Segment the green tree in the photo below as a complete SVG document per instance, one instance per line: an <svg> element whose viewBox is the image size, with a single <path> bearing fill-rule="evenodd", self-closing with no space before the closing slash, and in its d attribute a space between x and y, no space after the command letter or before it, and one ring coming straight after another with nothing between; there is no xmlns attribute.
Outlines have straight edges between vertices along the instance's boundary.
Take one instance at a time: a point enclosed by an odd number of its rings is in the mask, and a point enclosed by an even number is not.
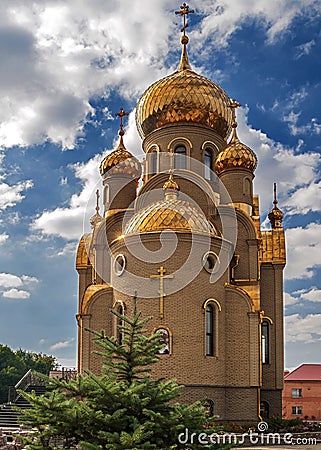
<svg viewBox="0 0 321 450"><path fill-rule="evenodd" d="M135 307L132 317L123 316L114 311L115 315L122 319L124 325L119 327L123 337L120 344L116 338L93 332L95 341L100 348L103 361L103 376L96 376L91 373L68 382L56 380L51 381L52 390L40 397L30 394L23 394L34 407L24 413L23 423L38 429L32 440L27 441L30 449L60 448L64 446L69 448L80 444L82 449L107 449L111 450L146 449L150 450L225 448L229 447L208 446L197 442L187 445L179 442L178 436L188 430L189 436L195 432L197 436L206 430L210 434L213 430L209 427L207 413L199 401L189 406L177 403L180 388L174 380L166 381L162 379L153 380L150 375L151 367L159 358L157 352L161 347L158 334L147 337L144 327L149 318L143 319Z"/></svg>
<svg viewBox="0 0 321 450"><path fill-rule="evenodd" d="M0 403L6 402L8 397L8 392L9 386L14 386L23 376L29 369L31 369L40 373L48 375L50 370L51 370L57 366L57 362L55 357L46 355L41 353L33 353L20 349L15 352L7 346L1 345L0 343Z"/></svg>

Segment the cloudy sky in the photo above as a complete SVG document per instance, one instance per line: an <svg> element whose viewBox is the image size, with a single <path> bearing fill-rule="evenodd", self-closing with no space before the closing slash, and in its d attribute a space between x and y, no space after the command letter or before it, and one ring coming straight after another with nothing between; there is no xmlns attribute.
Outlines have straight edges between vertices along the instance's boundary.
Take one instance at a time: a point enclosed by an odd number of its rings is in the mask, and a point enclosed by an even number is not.
<svg viewBox="0 0 321 450"><path fill-rule="evenodd" d="M94 192L100 181L98 166L104 154L114 148L118 125L113 116L122 105L130 113L124 144L134 154L142 158L141 143L134 125L134 107L140 95L149 84L175 70L180 54L180 20L174 13L180 4L171 0L2 0L0 8L0 343L13 347L54 354L64 366L75 366L76 342L77 276L74 266L77 241L88 226L84 211L94 212ZM278 182L279 205L285 213L288 263L285 273L286 335L286 368L292 368L302 363L320 362L321 338L321 181L320 177L321 153L321 2L315 0L198 0L191 7L196 9L188 29L190 62L195 70L219 83L232 98L236 98L243 106L238 111L239 137L257 153L259 162L255 180L255 191L260 194L261 222L267 227L266 216L272 205L273 180Z"/></svg>

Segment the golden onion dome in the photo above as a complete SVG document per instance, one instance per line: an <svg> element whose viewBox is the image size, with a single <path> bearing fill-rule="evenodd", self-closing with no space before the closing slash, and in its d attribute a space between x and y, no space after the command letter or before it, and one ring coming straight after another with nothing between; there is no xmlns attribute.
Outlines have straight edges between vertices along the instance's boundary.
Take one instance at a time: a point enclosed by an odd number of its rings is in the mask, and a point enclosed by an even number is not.
<svg viewBox="0 0 321 450"><path fill-rule="evenodd" d="M119 132L120 136L120 141L118 146L116 150L112 152L104 158L100 165L100 172L103 177L108 171L108 174L125 174L135 179L139 179L142 172L141 163L125 148L122 137L124 135Z"/></svg>
<svg viewBox="0 0 321 450"><path fill-rule="evenodd" d="M188 40L187 36L182 36L182 56L178 69L172 74L161 79L150 86L143 94L138 103L136 110L136 122L137 128L142 138L146 137L150 133L154 130L162 127L168 125L187 123L192 124L196 124L208 127L216 131L221 137L226 138L230 132L231 122L231 112L228 106L230 102L229 98L224 90L217 84L209 79L194 72L189 65L186 47Z"/></svg>
<svg viewBox="0 0 321 450"><path fill-rule="evenodd" d="M170 179L165 183L163 187L165 194L165 199L154 202L137 212L128 222L125 227L124 235L139 233L159 232L167 230L182 232L188 232L214 235L218 234L213 224L207 220L203 213L189 202L178 198L179 193L177 184L173 179L171 174Z"/></svg>
<svg viewBox="0 0 321 450"><path fill-rule="evenodd" d="M228 145L217 155L214 166L217 173L221 173L228 169L243 168L247 169L253 172L256 168L257 164L257 158L254 152L247 146L240 141L237 135L236 130L237 123L233 121L233 133L232 138Z"/></svg>

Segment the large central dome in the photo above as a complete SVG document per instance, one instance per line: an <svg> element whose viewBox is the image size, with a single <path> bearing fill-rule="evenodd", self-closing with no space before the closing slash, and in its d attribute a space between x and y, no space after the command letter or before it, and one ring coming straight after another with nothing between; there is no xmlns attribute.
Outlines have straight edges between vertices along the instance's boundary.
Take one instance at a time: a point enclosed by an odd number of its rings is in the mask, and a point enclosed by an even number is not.
<svg viewBox="0 0 321 450"><path fill-rule="evenodd" d="M230 134L232 117L230 108L227 106L231 103L226 93L220 86L209 79L198 74L189 68L179 68L176 72L152 84L143 94L138 103L136 111L136 122L138 130L142 138L146 137L150 133L154 130L170 124L175 124L190 123L199 124L213 129L224 139Z"/></svg>

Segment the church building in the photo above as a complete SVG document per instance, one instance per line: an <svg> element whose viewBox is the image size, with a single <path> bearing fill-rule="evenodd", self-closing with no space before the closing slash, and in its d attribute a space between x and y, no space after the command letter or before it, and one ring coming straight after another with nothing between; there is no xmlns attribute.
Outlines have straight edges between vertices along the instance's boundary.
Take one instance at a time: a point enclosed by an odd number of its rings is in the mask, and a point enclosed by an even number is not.
<svg viewBox="0 0 321 450"><path fill-rule="evenodd" d="M153 316L147 324L148 333L158 333L163 344L159 361L153 369L152 377L174 378L184 386L180 396L183 402L204 401L213 414L226 421L257 421L282 412L283 363L283 270L286 262L284 230L282 226L283 214L277 206L276 189L274 184L274 206L269 214L270 230L260 230L259 197L253 193L253 181L258 159L253 150L239 140L237 132L236 110L239 105L215 82L195 72L190 65L187 52L188 38L186 31L188 14L193 12L185 2L177 13L183 18L181 58L177 70L148 87L137 103L136 122L146 157L141 164L124 146L123 118L128 114L120 109L119 146L102 160L100 168L103 184L103 212L101 216L97 197L96 213L91 220L92 232L84 235L79 243L75 265L79 275L78 336L78 369L81 374L87 369L97 374L101 374L101 359L95 352L91 334L86 329L102 330L120 340L119 319L111 313L111 309L130 315L134 296L144 317Z"/></svg>

